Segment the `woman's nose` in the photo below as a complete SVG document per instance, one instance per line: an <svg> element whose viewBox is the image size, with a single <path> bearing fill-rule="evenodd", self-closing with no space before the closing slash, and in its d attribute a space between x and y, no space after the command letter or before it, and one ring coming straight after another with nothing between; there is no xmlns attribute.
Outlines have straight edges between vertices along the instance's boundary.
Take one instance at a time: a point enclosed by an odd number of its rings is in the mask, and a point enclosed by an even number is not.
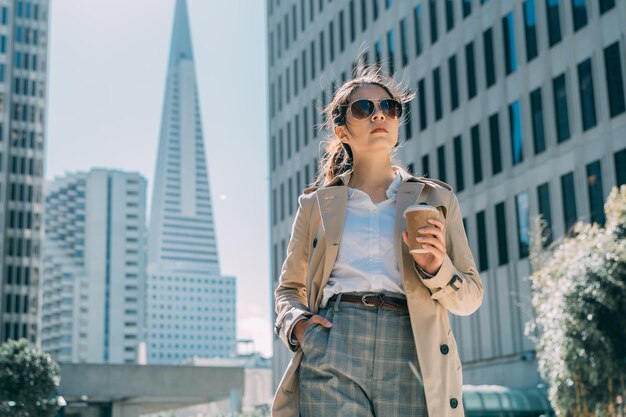
<svg viewBox="0 0 626 417"><path fill-rule="evenodd" d="M372 119L375 120L384 120L385 118L385 116L380 103L375 103L374 107L374 111L372 115Z"/></svg>

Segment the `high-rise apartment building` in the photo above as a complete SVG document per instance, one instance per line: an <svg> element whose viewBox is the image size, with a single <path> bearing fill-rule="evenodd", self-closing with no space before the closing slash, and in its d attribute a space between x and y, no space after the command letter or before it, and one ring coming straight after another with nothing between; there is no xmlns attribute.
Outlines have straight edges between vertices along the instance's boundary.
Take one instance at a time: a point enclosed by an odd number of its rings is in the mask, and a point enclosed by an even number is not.
<svg viewBox="0 0 626 417"><path fill-rule="evenodd" d="M149 226L147 308L148 332L147 337L148 359L149 363L179 363L192 357L228 357L236 351L236 291L234 278L220 275L215 228L210 193L190 30L185 0L177 0L175 14L166 84L166 88Z"/></svg>
<svg viewBox="0 0 626 417"><path fill-rule="evenodd" d="M87 173L76 173L57 178L46 184L45 201L45 237L43 247L43 266L40 297L40 340L42 348L60 361L96 363L135 363L138 343L143 340L145 303L146 192L146 181L140 174L104 169L94 169Z"/></svg>
<svg viewBox="0 0 626 417"><path fill-rule="evenodd" d="M48 34L48 0L11 1L1 0L0 5L0 343L8 339L28 338L32 342L36 342L38 305L37 294L41 271L40 252L43 226L42 222L43 204L42 189L44 174L47 86Z"/></svg>
<svg viewBox="0 0 626 417"><path fill-rule="evenodd" d="M461 205L468 237L485 286L484 305L471 317L452 317L467 384L497 384L523 388L539 383L533 344L523 330L531 316L528 218L541 214L547 222L550 240L564 235L576 220L604 222L603 203L612 186L626 183L626 113L624 80L626 76L626 2L613 0L479 0L267 0L269 87L269 127L272 287L276 286L297 205L297 197L315 175L320 154L319 108L330 101L334 90L350 75L361 44L368 48L363 58L370 64L379 63L418 94L406 107L407 123L400 128L400 158L414 174L444 180L453 186ZM274 343L274 385L278 381L291 355L276 336Z"/></svg>

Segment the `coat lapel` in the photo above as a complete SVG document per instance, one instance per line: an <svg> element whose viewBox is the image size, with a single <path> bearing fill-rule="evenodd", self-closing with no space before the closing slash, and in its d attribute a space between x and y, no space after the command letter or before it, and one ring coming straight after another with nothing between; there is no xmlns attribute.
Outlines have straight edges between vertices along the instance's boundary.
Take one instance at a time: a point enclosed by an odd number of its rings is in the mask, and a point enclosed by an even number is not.
<svg viewBox="0 0 626 417"><path fill-rule="evenodd" d="M318 189L317 196L320 209L321 221L323 226L326 244L324 265L321 285L319 289L325 286L337 256L340 242L344 226L344 222L348 196L348 191L347 186L335 186Z"/></svg>

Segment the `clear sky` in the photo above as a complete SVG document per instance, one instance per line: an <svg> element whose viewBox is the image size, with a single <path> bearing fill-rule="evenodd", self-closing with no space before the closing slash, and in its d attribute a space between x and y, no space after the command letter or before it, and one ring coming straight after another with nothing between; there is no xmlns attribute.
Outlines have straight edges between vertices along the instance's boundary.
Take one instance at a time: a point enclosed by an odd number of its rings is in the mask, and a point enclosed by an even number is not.
<svg viewBox="0 0 626 417"><path fill-rule="evenodd" d="M175 0L52 0L51 5L50 33L47 163L47 179L70 172L100 167L137 171L147 178L149 196L152 190ZM271 354L269 259L268 184L267 162L266 35L265 0L187 0L189 11L202 115L222 274L236 276L238 296L238 338L254 338L256 349L267 356Z"/></svg>

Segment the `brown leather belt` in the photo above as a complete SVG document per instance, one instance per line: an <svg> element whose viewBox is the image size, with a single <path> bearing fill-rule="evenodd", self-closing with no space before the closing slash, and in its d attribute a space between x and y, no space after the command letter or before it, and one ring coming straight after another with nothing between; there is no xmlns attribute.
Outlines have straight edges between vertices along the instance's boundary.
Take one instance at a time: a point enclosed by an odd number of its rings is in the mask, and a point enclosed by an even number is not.
<svg viewBox="0 0 626 417"><path fill-rule="evenodd" d="M391 297L381 293L376 294L355 295L347 294L340 294L340 302L344 302L355 303L370 307L373 307L401 312L408 312L407 301L401 298ZM334 295L328 301L336 301L339 297L339 295Z"/></svg>

